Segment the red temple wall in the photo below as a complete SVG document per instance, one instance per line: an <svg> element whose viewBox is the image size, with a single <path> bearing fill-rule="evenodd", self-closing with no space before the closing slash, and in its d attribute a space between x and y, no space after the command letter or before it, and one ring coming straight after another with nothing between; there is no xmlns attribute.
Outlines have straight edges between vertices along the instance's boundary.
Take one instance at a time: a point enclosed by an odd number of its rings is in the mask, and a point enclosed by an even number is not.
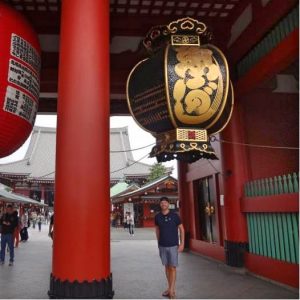
<svg viewBox="0 0 300 300"><path fill-rule="evenodd" d="M256 90L256 91L243 97L241 100L243 104L243 120L245 127L245 137L246 143L264 145L273 145L298 147L298 130L299 126L298 115L299 103L297 94L285 94L273 93L267 90ZM298 151L294 150L268 149L249 147L246 148L248 158L250 179L256 179L281 175L297 171L299 162L298 155Z"/></svg>
<svg viewBox="0 0 300 300"><path fill-rule="evenodd" d="M154 220L150 210L150 205L145 203L144 205L143 203L143 212L144 218L143 223L143 227L152 227L156 226L154 224Z"/></svg>
<svg viewBox="0 0 300 300"><path fill-rule="evenodd" d="M15 188L14 191L15 193L23 195L27 197L30 197L30 189L22 188Z"/></svg>

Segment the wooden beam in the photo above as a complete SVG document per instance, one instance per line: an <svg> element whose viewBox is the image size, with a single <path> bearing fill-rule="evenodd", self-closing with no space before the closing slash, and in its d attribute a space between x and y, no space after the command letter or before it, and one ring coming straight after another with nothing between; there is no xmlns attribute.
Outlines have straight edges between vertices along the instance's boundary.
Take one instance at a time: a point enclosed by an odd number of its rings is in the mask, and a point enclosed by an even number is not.
<svg viewBox="0 0 300 300"><path fill-rule="evenodd" d="M246 213L263 212L275 212L279 213L288 212L299 212L299 193L292 193L290 194L284 194L268 196L248 197L242 198L241 203L241 208L242 212Z"/></svg>
<svg viewBox="0 0 300 300"><path fill-rule="evenodd" d="M228 52L228 59L231 64L235 64L237 62L256 44L260 41L263 37L274 25L278 23L280 19L284 17L298 2L297 0L287 0L283 1L277 0L273 0L264 7L262 7L260 2L256 1L252 1L253 9L253 19L251 23L234 43L230 47L227 52Z"/></svg>
<svg viewBox="0 0 300 300"><path fill-rule="evenodd" d="M110 115L113 116L126 116L130 115L126 99L117 99L111 98L110 101ZM38 112L43 114L46 113L57 113L57 98L40 98Z"/></svg>
<svg viewBox="0 0 300 300"><path fill-rule="evenodd" d="M246 73L243 77L239 79L235 85L235 95L237 99L242 95L254 89L257 85L266 80L270 78L281 71L286 68L298 58L299 52L299 29L296 29L288 35L285 39L281 41L279 45L272 50L269 54L264 57Z"/></svg>

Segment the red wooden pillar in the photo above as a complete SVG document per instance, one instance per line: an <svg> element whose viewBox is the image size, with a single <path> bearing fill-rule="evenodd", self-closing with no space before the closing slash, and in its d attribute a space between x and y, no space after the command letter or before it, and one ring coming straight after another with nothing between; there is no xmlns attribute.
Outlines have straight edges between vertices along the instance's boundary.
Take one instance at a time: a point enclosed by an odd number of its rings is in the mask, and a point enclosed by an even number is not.
<svg viewBox="0 0 300 300"><path fill-rule="evenodd" d="M225 224L224 233L224 243L226 259L226 264L237 267L242 267L244 263L244 253L247 246L248 237L247 236L247 230L246 217L241 211L241 199L243 196L243 187L248 177L246 151L244 146L227 143L222 143L223 159L223 164L225 176L224 185L225 194L224 201ZM239 105L236 103L230 122L222 133L222 139L226 141L243 143L244 139L243 125L240 119Z"/></svg>
<svg viewBox="0 0 300 300"><path fill-rule="evenodd" d="M110 182L109 169L109 112L110 107L109 96L109 0L104 0L63 0L62 4L59 73L58 106L57 142L56 155L56 195L54 211L54 240L52 272L50 282L49 296L53 298L109 298L113 296L110 268L110 221L109 214L110 210L109 191Z"/></svg>
<svg viewBox="0 0 300 300"><path fill-rule="evenodd" d="M189 248L189 241L191 236L190 221L190 212L191 208L189 204L189 197L188 185L186 181L186 174L188 169L187 167L187 163L178 161L178 186L179 210L182 223L185 229L185 248Z"/></svg>

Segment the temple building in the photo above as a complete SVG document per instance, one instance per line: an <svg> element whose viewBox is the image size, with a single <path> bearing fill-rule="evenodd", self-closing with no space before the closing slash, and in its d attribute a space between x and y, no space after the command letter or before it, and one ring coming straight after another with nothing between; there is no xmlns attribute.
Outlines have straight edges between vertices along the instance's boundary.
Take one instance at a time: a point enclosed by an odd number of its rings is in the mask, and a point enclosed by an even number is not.
<svg viewBox="0 0 300 300"><path fill-rule="evenodd" d="M0 182L13 188L15 192L43 202L53 207L54 195L55 165L56 135L56 129L45 127L34 127L27 152L22 160L4 164L0 164ZM123 181L127 184L134 184L138 187L146 182L151 166L140 162L135 162L131 149L127 127L115 128L110 129L110 182L111 186L116 185L119 181Z"/></svg>
<svg viewBox="0 0 300 300"><path fill-rule="evenodd" d="M139 188L124 184L119 186L119 192L111 194L111 199L113 206L113 212L122 217L121 222L128 211L134 215L135 226L140 227L154 227L154 217L160 210L159 201L161 197L167 197L170 201L170 209L173 210L178 211L180 205L178 199L178 188L176 179L169 175L165 175L145 184Z"/></svg>

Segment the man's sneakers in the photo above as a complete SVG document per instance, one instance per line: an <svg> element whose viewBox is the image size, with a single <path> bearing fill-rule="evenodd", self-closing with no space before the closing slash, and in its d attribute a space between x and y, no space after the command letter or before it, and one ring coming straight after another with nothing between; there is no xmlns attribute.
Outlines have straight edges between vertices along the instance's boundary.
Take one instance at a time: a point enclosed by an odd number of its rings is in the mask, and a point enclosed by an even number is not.
<svg viewBox="0 0 300 300"><path fill-rule="evenodd" d="M0 265L4 265L4 261L0 261Z"/></svg>

